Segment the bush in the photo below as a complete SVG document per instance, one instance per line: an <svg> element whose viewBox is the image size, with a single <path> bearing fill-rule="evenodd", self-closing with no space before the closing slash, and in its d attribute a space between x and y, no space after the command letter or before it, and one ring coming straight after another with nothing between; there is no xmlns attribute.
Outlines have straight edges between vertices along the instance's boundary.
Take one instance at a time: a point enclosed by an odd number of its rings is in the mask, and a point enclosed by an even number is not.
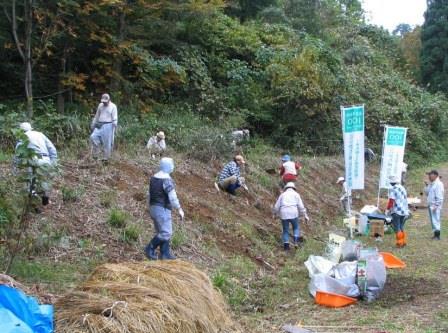
<svg viewBox="0 0 448 333"><path fill-rule="evenodd" d="M109 216L107 221L110 226L117 228L121 228L125 227L129 219L129 217L128 213L122 210L115 208L110 211Z"/></svg>
<svg viewBox="0 0 448 333"><path fill-rule="evenodd" d="M232 139L230 133L221 132L215 128L204 127L199 131L193 131L186 135L182 144L182 150L186 152L187 156L205 162L225 157L230 158L232 155L234 150L232 144Z"/></svg>
<svg viewBox="0 0 448 333"><path fill-rule="evenodd" d="M171 240L171 244L173 248L173 249L177 249L187 243L188 237L188 236L184 228L180 228L175 231Z"/></svg>
<svg viewBox="0 0 448 333"><path fill-rule="evenodd" d="M124 230L123 232L122 239L123 241L129 244L131 244L137 241L141 232L140 228L137 225L133 224L132 225L128 225Z"/></svg>
<svg viewBox="0 0 448 333"><path fill-rule="evenodd" d="M243 287L239 285L238 281L234 278L232 278L228 273L218 271L213 275L212 280L213 285L221 291L227 298L230 305L236 308L239 308L244 305L248 298L248 295L246 291Z"/></svg>
<svg viewBox="0 0 448 333"><path fill-rule="evenodd" d="M107 192L102 192L100 195L100 203L103 207L108 208L109 208L115 203L116 199L116 192L114 191L105 191Z"/></svg>
<svg viewBox="0 0 448 333"><path fill-rule="evenodd" d="M79 200L81 196L85 193L85 191L82 187L72 188L67 187L63 186L61 190L62 194L62 198L64 203L73 202L75 202Z"/></svg>

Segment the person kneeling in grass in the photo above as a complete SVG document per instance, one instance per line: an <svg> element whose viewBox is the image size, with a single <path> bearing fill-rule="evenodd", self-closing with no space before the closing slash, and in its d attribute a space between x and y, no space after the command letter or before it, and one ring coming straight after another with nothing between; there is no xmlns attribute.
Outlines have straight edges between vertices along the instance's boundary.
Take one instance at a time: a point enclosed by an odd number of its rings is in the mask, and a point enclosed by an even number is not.
<svg viewBox="0 0 448 333"><path fill-rule="evenodd" d="M293 182L289 182L285 185L283 193L279 197L274 207L274 215L279 217L281 220L283 230L282 237L285 252L289 250L289 240L290 236L289 229L289 224L292 224L293 228L293 236L294 244L298 245L303 242L303 237L300 236L299 222L299 218L303 216L307 224L310 221L305 207L299 193L297 193L295 184Z"/></svg>

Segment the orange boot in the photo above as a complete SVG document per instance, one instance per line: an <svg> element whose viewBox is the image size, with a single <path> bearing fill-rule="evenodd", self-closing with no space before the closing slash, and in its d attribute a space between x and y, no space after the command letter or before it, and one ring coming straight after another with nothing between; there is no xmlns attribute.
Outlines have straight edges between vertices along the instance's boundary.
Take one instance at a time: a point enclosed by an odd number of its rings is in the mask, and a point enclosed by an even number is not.
<svg viewBox="0 0 448 333"><path fill-rule="evenodd" d="M407 236L406 232L402 231L403 236L402 241L402 246L406 246L407 244Z"/></svg>
<svg viewBox="0 0 448 333"><path fill-rule="evenodd" d="M403 233L404 232L400 231L396 233L396 246L399 248L403 246Z"/></svg>

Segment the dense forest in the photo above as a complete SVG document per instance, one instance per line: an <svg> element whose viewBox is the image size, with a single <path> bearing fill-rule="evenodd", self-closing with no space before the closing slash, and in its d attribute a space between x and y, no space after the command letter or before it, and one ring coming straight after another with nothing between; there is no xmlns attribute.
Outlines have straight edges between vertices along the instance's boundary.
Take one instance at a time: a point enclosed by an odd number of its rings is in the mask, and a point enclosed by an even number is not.
<svg viewBox="0 0 448 333"><path fill-rule="evenodd" d="M237 0L141 1L137 0L51 1L26 0L20 1L1 1L3 17L0 21L0 117L1 145L10 147L13 140L10 131L21 119L30 118L58 142L87 135L89 120L102 92L108 91L119 108L121 132L117 139L142 143L153 130L162 129L167 131L172 145L179 148L191 147L198 139L196 130L201 129L202 137L213 136L233 128L247 127L258 137L275 145L303 153L316 147L325 147L330 150L340 145L340 105L366 104L366 127L369 146L377 147L381 144L382 124L402 125L410 128L408 143L413 158L425 158L445 155L441 143L446 134L448 102L444 94L448 80L434 74L435 68L431 45L442 44L444 30L440 32L437 41L431 22L443 16L443 9L428 10L425 25L414 29L403 23L392 33L367 23L359 0ZM443 1L429 1L430 9L437 5L443 8ZM443 49L438 48L439 58L444 56Z"/></svg>

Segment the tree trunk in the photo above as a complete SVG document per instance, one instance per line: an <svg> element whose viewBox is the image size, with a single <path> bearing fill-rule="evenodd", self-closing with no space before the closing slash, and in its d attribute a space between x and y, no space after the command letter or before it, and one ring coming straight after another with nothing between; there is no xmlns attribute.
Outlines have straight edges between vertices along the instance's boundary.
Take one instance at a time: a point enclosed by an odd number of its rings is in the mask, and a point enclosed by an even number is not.
<svg viewBox="0 0 448 333"><path fill-rule="evenodd" d="M118 91L120 87L120 83L122 75L122 68L123 60L121 56L121 55L117 57L116 56L113 64L113 73L111 85L111 90L114 91ZM119 25L118 42L118 46L125 40L126 36L126 15L125 8L123 8L119 18Z"/></svg>
<svg viewBox="0 0 448 333"><path fill-rule="evenodd" d="M57 105L56 105L58 113L63 114L65 110L65 94L63 82L64 79L66 74L66 65L67 59L66 61L67 55L66 48L64 48L63 54L61 60L61 69L58 80L58 86Z"/></svg>
<svg viewBox="0 0 448 333"><path fill-rule="evenodd" d="M33 116L33 88L32 83L33 79L32 68L32 57L31 53L32 43L33 15L32 0L25 0L25 10L24 14L25 20L25 55L24 59L25 65L25 85L26 101L28 116L30 120Z"/></svg>

